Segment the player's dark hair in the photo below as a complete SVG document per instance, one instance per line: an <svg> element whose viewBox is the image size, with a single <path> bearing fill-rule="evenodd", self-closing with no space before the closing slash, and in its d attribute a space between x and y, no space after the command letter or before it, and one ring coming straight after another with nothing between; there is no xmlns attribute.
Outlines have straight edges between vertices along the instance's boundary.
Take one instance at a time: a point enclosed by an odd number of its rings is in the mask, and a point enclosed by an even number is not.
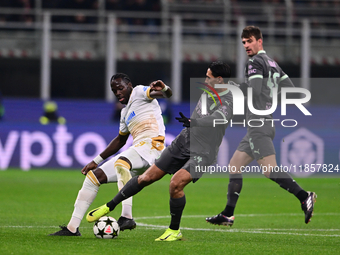
<svg viewBox="0 0 340 255"><path fill-rule="evenodd" d="M260 29L258 28L260 27L252 26L248 26L244 28L242 34L241 33L241 38L249 38L253 36L254 36L256 40L262 39L263 41L263 37Z"/></svg>
<svg viewBox="0 0 340 255"><path fill-rule="evenodd" d="M231 76L231 68L225 63L221 61L214 61L216 62L212 62L209 66L210 71L211 69L212 74L215 78L220 76L223 78L230 78Z"/></svg>
<svg viewBox="0 0 340 255"><path fill-rule="evenodd" d="M132 83L131 80L128 75L127 75L123 73L118 73L114 75L113 75L110 80L110 84L113 80L119 79L120 78L126 82L126 84L131 83Z"/></svg>

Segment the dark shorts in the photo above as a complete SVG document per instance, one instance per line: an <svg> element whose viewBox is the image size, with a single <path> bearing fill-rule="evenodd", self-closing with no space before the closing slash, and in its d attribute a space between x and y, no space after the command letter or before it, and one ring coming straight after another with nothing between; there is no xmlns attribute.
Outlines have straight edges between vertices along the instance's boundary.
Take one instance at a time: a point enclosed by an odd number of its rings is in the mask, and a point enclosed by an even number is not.
<svg viewBox="0 0 340 255"><path fill-rule="evenodd" d="M273 140L275 136L275 127L272 127L272 121L265 121L263 127L254 127L248 128L248 131L239 144L237 150L248 153L248 155L257 160L267 156L276 154L275 149L273 144Z"/></svg>
<svg viewBox="0 0 340 255"><path fill-rule="evenodd" d="M160 157L155 161L155 165L163 171L169 174L175 174L178 170L183 169L187 170L190 173L194 183L200 178L201 178L204 172L200 171L199 172L200 166L206 166L204 165L210 166L211 163L208 163L206 158L198 155L191 155L182 148L179 147L173 143L165 149L162 153Z"/></svg>

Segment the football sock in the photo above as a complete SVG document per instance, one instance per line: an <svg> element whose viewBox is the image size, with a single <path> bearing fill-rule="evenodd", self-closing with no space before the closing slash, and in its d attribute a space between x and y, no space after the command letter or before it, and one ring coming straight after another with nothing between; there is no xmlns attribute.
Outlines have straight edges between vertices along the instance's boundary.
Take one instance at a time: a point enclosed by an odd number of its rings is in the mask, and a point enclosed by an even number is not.
<svg viewBox="0 0 340 255"><path fill-rule="evenodd" d="M71 232L75 233L77 229L80 225L82 219L83 219L84 215L94 200L97 194L100 185L96 177L93 173L92 171L89 171L86 176L82 187L79 191L74 206L74 210L71 218L67 226L67 227Z"/></svg>
<svg viewBox="0 0 340 255"><path fill-rule="evenodd" d="M224 216L230 217L234 215L235 206L234 208L234 206L226 205L225 209L221 212Z"/></svg>
<svg viewBox="0 0 340 255"><path fill-rule="evenodd" d="M308 194L305 190L304 190L302 190L298 192L296 196L300 201L301 202L303 202L306 198L307 200Z"/></svg>
<svg viewBox="0 0 340 255"><path fill-rule="evenodd" d="M114 166L117 174L117 184L120 191L124 186L132 177L131 178L130 168L130 164L123 160L119 159L115 162ZM122 211L121 216L123 216L127 218L132 219L132 197L130 197L122 201Z"/></svg>
<svg viewBox="0 0 340 255"><path fill-rule="evenodd" d="M111 201L106 204L110 209L110 211L114 210L114 209L119 203L128 198L136 194L141 191L144 187L139 184L138 183L138 176L136 176L126 183L126 184L117 194Z"/></svg>
<svg viewBox="0 0 340 255"><path fill-rule="evenodd" d="M186 202L185 194L183 197L179 198L170 198L170 206L171 222L169 228L173 230L178 230L179 228L182 215Z"/></svg>
<svg viewBox="0 0 340 255"><path fill-rule="evenodd" d="M293 194L301 201L302 201L307 198L308 194L308 193L301 188L292 178L288 173L282 171L276 172L272 171L270 174L269 178L280 185L282 188Z"/></svg>
<svg viewBox="0 0 340 255"><path fill-rule="evenodd" d="M227 198L227 204L225 208L222 212L222 214L228 217L233 216L235 207L241 191L243 182L243 178L242 174L230 174L229 176L229 180Z"/></svg>
<svg viewBox="0 0 340 255"><path fill-rule="evenodd" d="M121 216L123 216L129 219L132 219L132 196L122 201L122 209ZM117 182L119 190L121 190L124 186L120 181Z"/></svg>

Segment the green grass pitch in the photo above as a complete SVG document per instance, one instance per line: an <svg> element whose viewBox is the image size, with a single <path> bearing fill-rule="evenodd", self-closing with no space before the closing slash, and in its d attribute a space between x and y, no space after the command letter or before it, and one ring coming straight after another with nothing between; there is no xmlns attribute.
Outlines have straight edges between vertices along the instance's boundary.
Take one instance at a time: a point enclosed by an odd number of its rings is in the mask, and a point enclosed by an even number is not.
<svg viewBox="0 0 340 255"><path fill-rule="evenodd" d="M58 230L58 225L67 224L72 212L75 199L84 179L80 171L60 170L33 170L26 172L14 169L0 172L0 254L92 254L238 254L340 254L340 178L318 178L296 179L303 188L317 192L318 198L312 220L307 226L304 222L304 215L296 198L266 178L245 178L242 191L235 214L235 222L232 228L211 225L205 222L205 217L219 213L225 207L228 178L203 178L194 184L190 184L185 188L187 203L183 215L181 226L183 240L169 243L154 241L168 226L170 220L168 187L170 175L146 188L134 197L133 213L138 227L134 230L121 232L117 239L98 239L93 235L92 226L84 219L80 227L82 237L56 237L47 235ZM117 184L108 184L101 187L97 197L90 209L100 206L111 199L117 192ZM120 215L121 206L109 214L117 219Z"/></svg>

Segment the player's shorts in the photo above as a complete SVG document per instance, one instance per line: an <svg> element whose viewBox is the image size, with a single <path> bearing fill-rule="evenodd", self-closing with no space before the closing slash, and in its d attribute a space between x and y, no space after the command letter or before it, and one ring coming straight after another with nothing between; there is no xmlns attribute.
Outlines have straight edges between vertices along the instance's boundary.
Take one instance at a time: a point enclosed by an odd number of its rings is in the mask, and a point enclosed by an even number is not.
<svg viewBox="0 0 340 255"><path fill-rule="evenodd" d="M133 145L126 150L110 159L106 162L99 166L103 171L106 174L108 183L113 182L117 182L117 176L116 171L114 167L115 162L122 156L126 158L131 162L132 166L131 172L132 176L141 174L150 166L154 163L155 159L161 156L162 150L158 150L154 148L152 143L152 139L146 139L134 145Z"/></svg>
<svg viewBox="0 0 340 255"><path fill-rule="evenodd" d="M275 149L273 144L273 140L275 136L275 127L272 127L272 121L264 121L264 125L261 127L252 127L248 128L248 131L239 144L237 150L245 152L250 156L256 160L262 159L264 157L276 154ZM254 121L252 125L256 125Z"/></svg>
<svg viewBox="0 0 340 255"><path fill-rule="evenodd" d="M191 175L193 183L200 179L204 173L203 171L199 171L200 166L210 166L212 162L208 162L207 158L203 156L195 155L190 155L190 153L184 151L175 144L173 143L165 149L159 158L155 160L155 165L163 171L169 174L175 174L178 170L183 169L187 170Z"/></svg>

